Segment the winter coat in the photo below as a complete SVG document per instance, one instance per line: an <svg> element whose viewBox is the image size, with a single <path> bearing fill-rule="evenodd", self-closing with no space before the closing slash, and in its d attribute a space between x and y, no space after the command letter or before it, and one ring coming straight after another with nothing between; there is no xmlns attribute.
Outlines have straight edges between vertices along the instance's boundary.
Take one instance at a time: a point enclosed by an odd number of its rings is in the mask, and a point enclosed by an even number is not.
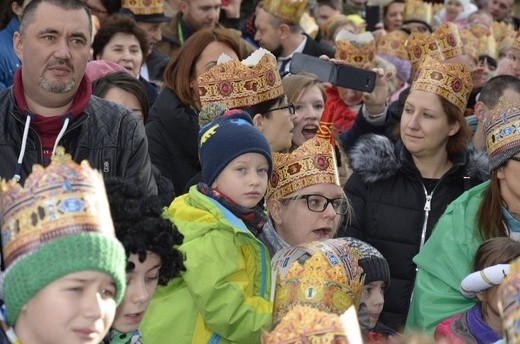
<svg viewBox="0 0 520 344"><path fill-rule="evenodd" d="M16 16L13 17L5 28L0 31L0 47L3 47L0 50L0 91L13 85L15 71L20 67L21 63L18 57L15 53L13 45L13 36L14 32L18 31L19 26L19 22Z"/></svg>
<svg viewBox="0 0 520 344"><path fill-rule="evenodd" d="M189 105L181 104L179 100L171 88L165 88L161 92L150 112L146 125L146 132L148 137L150 157L152 162L160 171L163 177L168 178L173 183L175 191L178 195L182 194L185 185L191 178L201 171L201 168L198 157L198 146L197 142L199 127L197 113Z"/></svg>
<svg viewBox="0 0 520 344"><path fill-rule="evenodd" d="M273 307L270 301L271 279L270 273L271 269L269 256L266 248L246 227L244 223L218 202L199 192L197 186L193 186L188 193L175 199L165 214L178 228L184 236L184 242L179 248L186 257L184 264L187 270L164 287L158 288L146 313L140 328L143 336L143 342L147 344L182 343L260 343L260 332L271 325Z"/></svg>
<svg viewBox="0 0 520 344"><path fill-rule="evenodd" d="M144 128L140 120L129 110L121 106L92 95L87 106L83 112L69 124L59 143L72 157L74 161L88 160L91 166L103 173L104 178L117 176L143 187L144 192L151 195L157 195L157 187L152 174L152 169L148 152L148 144ZM13 178L17 161L22 149L21 145L26 119L26 115L20 113L15 101L12 87L0 93L0 157L0 177L7 179ZM32 170L33 164L43 164L43 157L41 140L35 130L31 127L28 134L22 166L20 183L23 183Z"/></svg>
<svg viewBox="0 0 520 344"><path fill-rule="evenodd" d="M433 234L421 251L413 260L418 268L413 297L407 321L407 328L414 329L419 329L428 333L432 333L437 325L443 320L455 314L463 312L475 304L476 300L464 298L460 292L460 283L471 271L474 257L478 248L483 241L476 224L477 214L484 192L489 188L489 182L485 182L464 193L447 208L444 214L440 219Z"/></svg>
<svg viewBox="0 0 520 344"><path fill-rule="evenodd" d="M339 236L350 236L358 238L372 245L382 253L389 263L391 275L391 283L385 295L385 304L381 319L382 323L395 329L402 329L408 310L416 272L416 268L411 259L418 253L424 241L428 239L436 222L450 203L467 189L482 182L487 176L487 159L484 153L459 154L451 158L453 166L439 181L427 199L422 177L413 163L411 155L400 141L394 146L387 137L370 134L363 137L350 153L351 166L354 172L345 185L345 191L353 207L354 215L351 222L339 230Z"/></svg>

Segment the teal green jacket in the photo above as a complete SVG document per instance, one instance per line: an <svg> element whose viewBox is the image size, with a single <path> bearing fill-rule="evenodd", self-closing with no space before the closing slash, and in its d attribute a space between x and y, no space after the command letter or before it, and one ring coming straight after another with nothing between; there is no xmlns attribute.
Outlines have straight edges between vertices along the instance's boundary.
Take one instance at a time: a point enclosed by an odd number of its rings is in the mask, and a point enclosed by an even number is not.
<svg viewBox="0 0 520 344"><path fill-rule="evenodd" d="M475 304L476 299L466 299L460 292L460 282L471 272L474 257L477 250L483 240L477 228L476 221L477 212L484 193L489 188L489 182L485 182L464 193L451 203L436 225L431 236L413 260L417 265L418 269L410 308L406 325L406 330L419 330L432 334L438 323L458 313L464 312Z"/></svg>
<svg viewBox="0 0 520 344"><path fill-rule="evenodd" d="M273 308L270 299L271 277L270 257L265 247L246 227L244 223L218 202L202 194L193 185L188 193L175 199L165 214L177 227L184 236L184 241L180 248L185 257L186 271L170 282L167 286L158 288L146 313L140 329L142 334L143 342L148 344L183 343L259 343L262 329L270 329Z"/></svg>

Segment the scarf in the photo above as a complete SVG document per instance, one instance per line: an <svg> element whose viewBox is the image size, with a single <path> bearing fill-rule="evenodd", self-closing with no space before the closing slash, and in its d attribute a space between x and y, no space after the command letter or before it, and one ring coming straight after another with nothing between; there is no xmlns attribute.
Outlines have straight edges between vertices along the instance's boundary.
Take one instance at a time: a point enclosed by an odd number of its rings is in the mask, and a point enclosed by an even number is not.
<svg viewBox="0 0 520 344"><path fill-rule="evenodd" d="M240 219L241 219L252 234L256 237L261 233L264 225L267 221L267 218L261 206L257 206L253 208L247 208L239 205L222 193L209 187L207 184L200 182L197 186L198 191L207 196L217 201L225 207Z"/></svg>
<svg viewBox="0 0 520 344"><path fill-rule="evenodd" d="M496 332L485 323L483 319L479 303L466 312L468 328L475 338L478 344L494 343L500 339Z"/></svg>

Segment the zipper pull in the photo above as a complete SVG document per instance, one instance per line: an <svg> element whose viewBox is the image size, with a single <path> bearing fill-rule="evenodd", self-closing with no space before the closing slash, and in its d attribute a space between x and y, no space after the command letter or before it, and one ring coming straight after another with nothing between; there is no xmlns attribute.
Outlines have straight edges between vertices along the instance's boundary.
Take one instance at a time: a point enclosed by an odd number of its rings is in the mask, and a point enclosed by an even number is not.
<svg viewBox="0 0 520 344"><path fill-rule="evenodd" d="M432 195L430 194L431 195L426 195L426 200L424 208L425 211L430 211L431 209L431 203Z"/></svg>

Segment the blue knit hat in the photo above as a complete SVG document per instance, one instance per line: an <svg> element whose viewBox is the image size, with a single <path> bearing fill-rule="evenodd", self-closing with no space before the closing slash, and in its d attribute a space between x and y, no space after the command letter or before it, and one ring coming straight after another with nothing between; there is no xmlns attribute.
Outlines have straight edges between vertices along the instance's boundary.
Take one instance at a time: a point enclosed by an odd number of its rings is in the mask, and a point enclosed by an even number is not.
<svg viewBox="0 0 520 344"><path fill-rule="evenodd" d="M263 155L269 164L268 173L270 177L272 170L272 164L271 151L268 142L260 131L254 127L250 116L247 112L236 109L224 112L222 115L199 129L199 156L202 169L202 181L210 187L221 172L231 161L241 155L249 153L258 153Z"/></svg>

